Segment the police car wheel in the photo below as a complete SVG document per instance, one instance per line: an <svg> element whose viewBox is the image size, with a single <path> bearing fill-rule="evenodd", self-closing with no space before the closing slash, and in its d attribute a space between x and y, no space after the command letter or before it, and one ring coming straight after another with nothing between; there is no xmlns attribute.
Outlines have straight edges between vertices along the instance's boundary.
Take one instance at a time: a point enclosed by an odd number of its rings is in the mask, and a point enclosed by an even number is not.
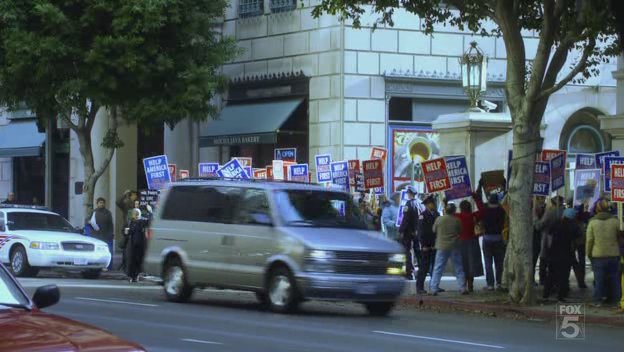
<svg viewBox="0 0 624 352"><path fill-rule="evenodd" d="M97 279L101 276L102 270L103 269L94 269L92 270L86 270L81 272L81 276L85 279L88 279L93 280Z"/></svg>
<svg viewBox="0 0 624 352"><path fill-rule="evenodd" d="M15 276L20 277L27 277L36 276L38 272L38 269L31 267L28 261L26 251L21 245L11 251L10 260L10 266L12 271Z"/></svg>
<svg viewBox="0 0 624 352"><path fill-rule="evenodd" d="M193 292L193 287L188 282L186 271L184 267L178 258L171 258L165 262L163 282L163 286L166 298L170 301L180 303L187 302L190 298Z"/></svg>

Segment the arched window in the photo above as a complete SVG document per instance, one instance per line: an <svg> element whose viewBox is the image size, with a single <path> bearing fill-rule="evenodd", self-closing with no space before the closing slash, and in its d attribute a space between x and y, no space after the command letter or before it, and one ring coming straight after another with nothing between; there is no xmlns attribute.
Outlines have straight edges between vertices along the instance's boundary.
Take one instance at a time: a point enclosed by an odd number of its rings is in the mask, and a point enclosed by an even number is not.
<svg viewBox="0 0 624 352"><path fill-rule="evenodd" d="M596 153L603 152L605 148L605 144L601 133L592 126L588 125L581 125L574 128L569 137L567 143L567 149L569 154L586 153Z"/></svg>

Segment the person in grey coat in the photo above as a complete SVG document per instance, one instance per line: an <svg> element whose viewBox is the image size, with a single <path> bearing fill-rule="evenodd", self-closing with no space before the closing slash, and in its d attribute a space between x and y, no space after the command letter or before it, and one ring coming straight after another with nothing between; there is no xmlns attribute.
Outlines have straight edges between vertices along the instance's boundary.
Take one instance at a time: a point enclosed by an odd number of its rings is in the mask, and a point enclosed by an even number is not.
<svg viewBox="0 0 624 352"><path fill-rule="evenodd" d="M400 193L396 192L391 195L391 201L389 201L384 205L381 218L385 228L387 238L393 240L398 240L398 228L396 224L397 220L400 202Z"/></svg>

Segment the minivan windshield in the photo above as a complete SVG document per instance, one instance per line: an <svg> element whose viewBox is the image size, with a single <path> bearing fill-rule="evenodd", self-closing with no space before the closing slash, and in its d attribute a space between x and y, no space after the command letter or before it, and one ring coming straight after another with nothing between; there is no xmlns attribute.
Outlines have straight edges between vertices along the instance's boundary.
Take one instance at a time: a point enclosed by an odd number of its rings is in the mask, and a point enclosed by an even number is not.
<svg viewBox="0 0 624 352"><path fill-rule="evenodd" d="M48 231L71 232L75 231L74 227L69 222L59 215L47 213L25 212L11 212L7 214L8 226L9 230L41 230Z"/></svg>
<svg viewBox="0 0 624 352"><path fill-rule="evenodd" d="M275 193L277 207L279 215L286 226L302 226L338 228L367 229L366 224L360 211L355 205L349 194L344 193L318 190L280 190Z"/></svg>

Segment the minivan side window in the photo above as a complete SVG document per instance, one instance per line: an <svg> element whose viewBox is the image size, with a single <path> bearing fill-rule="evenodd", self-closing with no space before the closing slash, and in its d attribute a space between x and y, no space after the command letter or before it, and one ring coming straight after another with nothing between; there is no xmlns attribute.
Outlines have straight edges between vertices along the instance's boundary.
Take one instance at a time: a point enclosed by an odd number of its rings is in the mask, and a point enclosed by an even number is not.
<svg viewBox="0 0 624 352"><path fill-rule="evenodd" d="M163 212L162 218L165 220L188 221L218 223L231 223L237 207L240 202L241 192L240 188L228 187L202 186L174 186L169 192Z"/></svg>
<svg viewBox="0 0 624 352"><path fill-rule="evenodd" d="M265 190L260 189L246 188L240 207L240 210L237 217L237 223L242 224L264 225L268 226L272 224L272 219L270 205Z"/></svg>

